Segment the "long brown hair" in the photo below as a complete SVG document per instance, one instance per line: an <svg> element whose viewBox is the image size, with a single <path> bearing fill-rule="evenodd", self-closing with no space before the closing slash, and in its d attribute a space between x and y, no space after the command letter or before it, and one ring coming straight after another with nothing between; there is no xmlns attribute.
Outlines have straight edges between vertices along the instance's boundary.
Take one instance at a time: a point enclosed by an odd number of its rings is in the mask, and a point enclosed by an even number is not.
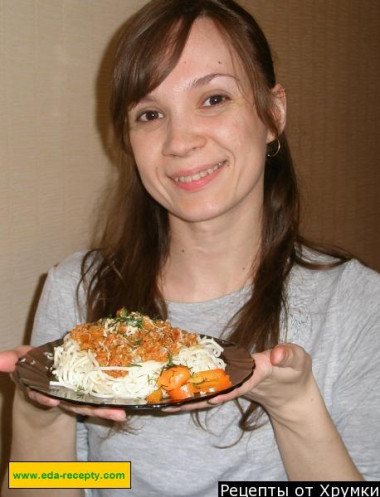
<svg viewBox="0 0 380 497"><path fill-rule="evenodd" d="M315 269L325 266L303 260L301 245L310 245L299 235L299 197L294 169L285 134L278 136L272 92L276 81L270 48L262 31L253 17L232 0L153 0L131 17L125 25L115 59L111 110L114 129L123 151L124 158L119 170L119 178L110 203L106 225L94 251L89 252L83 263L83 280L89 280L87 318L91 321L113 313L122 307L167 319L167 308L158 285L159 274L168 255L170 234L167 212L146 192L140 180L129 143L127 111L160 84L177 64L194 21L201 16L212 20L240 59L250 80L259 117L277 137L281 146L279 154L267 158L265 171L262 239L258 263L253 274L254 290L251 297L230 323L232 331L229 338L251 350L262 351L273 347L279 342L280 314L286 310L286 282L290 271L295 263ZM257 405L253 403L241 416L240 425L243 430L249 430L257 426L255 413ZM339 255L334 264L339 264L345 259ZM85 278L90 270L91 278Z"/></svg>

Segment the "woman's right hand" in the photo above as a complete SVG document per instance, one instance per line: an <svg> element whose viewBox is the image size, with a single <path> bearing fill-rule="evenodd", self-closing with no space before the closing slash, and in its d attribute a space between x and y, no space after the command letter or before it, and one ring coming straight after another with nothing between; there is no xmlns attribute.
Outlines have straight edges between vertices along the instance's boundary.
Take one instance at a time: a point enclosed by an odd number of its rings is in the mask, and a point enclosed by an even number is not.
<svg viewBox="0 0 380 497"><path fill-rule="evenodd" d="M123 409L113 408L107 408L83 407L75 405L53 398L44 395L26 388L22 388L17 382L15 382L18 388L23 391L25 395L25 399L42 408L60 408L55 410L57 415L63 410L69 413L85 416L92 416L115 421L124 421L126 418L126 414ZM24 345L14 349L0 352L0 372L13 374L15 370L17 361L34 347L28 345Z"/></svg>
<svg viewBox="0 0 380 497"><path fill-rule="evenodd" d="M18 360L30 350L33 348L28 345L24 345L14 349L0 352L0 372L8 373L12 373L15 371L15 367Z"/></svg>

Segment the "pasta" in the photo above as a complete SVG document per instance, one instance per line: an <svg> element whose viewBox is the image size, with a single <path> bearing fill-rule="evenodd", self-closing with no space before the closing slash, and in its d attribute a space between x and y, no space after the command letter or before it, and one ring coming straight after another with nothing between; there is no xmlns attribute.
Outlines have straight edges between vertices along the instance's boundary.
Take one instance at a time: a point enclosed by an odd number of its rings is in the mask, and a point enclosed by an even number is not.
<svg viewBox="0 0 380 497"><path fill-rule="evenodd" d="M226 365L220 356L223 349L214 339L187 332L178 328L173 328L168 321L155 320L136 312L129 313L123 308L115 317L102 319L94 323L79 325L64 337L63 344L54 349L53 373L57 379L52 384L64 386L69 389L104 398L137 399L144 399L157 389L157 380L164 369L179 365L188 367L191 373L217 369L225 369Z"/></svg>

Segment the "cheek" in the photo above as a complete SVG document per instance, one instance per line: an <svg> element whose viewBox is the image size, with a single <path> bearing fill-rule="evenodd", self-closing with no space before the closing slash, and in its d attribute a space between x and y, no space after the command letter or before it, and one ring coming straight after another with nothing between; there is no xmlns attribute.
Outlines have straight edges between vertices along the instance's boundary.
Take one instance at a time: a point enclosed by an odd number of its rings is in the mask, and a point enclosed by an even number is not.
<svg viewBox="0 0 380 497"><path fill-rule="evenodd" d="M267 132L266 128L259 119L253 119L249 114L246 118L236 122L234 129L231 143L233 143L233 152L235 156L235 162L237 169L237 179L236 188L241 188L245 191L249 191L260 182L263 177L265 168L266 152L267 147L266 144Z"/></svg>
<svg viewBox="0 0 380 497"><path fill-rule="evenodd" d="M221 123L218 132L219 136L225 140L229 140L232 147L237 150L244 148L244 150L257 148L255 149L265 150L268 132L267 129L257 116L253 110L247 109L245 108L232 119L225 123Z"/></svg>
<svg viewBox="0 0 380 497"><path fill-rule="evenodd" d="M136 161L138 171L143 185L147 191L152 197L156 198L159 189L158 185L160 184L156 180L155 173L153 168L147 167L141 167Z"/></svg>
<svg viewBox="0 0 380 497"><path fill-rule="evenodd" d="M147 145L143 146L143 143L140 143L140 140L131 138L130 142L131 144L131 148L136 165L141 178L144 183L154 171L153 164L152 155L149 151Z"/></svg>
<svg viewBox="0 0 380 497"><path fill-rule="evenodd" d="M130 139L130 145L133 156L137 164L145 162L144 161L144 153L143 140L140 138L134 136L134 134L131 134Z"/></svg>
<svg viewBox="0 0 380 497"><path fill-rule="evenodd" d="M160 203L164 197L161 186L161 182L158 177L156 165L156 161L152 156L149 150L145 146L145 153L143 152L134 155L135 160L138 172L142 183L145 189L150 196Z"/></svg>
<svg viewBox="0 0 380 497"><path fill-rule="evenodd" d="M240 123L238 127L238 124L230 135L230 139L235 157L239 161L245 162L247 161L255 164L259 167L265 163L266 149L267 149L266 140L266 130L261 127L245 126Z"/></svg>
<svg viewBox="0 0 380 497"><path fill-rule="evenodd" d="M157 179L159 165L161 162L161 149L159 141L160 140L154 133L149 136L137 133L131 133L130 139L131 149L141 178L145 186Z"/></svg>

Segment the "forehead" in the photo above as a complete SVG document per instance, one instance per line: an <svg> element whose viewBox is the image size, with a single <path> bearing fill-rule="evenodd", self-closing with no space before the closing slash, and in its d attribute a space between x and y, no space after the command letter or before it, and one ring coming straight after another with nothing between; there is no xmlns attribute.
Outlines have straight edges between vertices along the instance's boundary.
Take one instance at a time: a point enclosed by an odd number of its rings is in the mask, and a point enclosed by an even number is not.
<svg viewBox="0 0 380 497"><path fill-rule="evenodd" d="M179 60L177 64L160 86L175 85L179 83L184 84L192 84L198 79L210 74L222 74L226 73L234 76L242 83L246 78L245 71L238 56L226 37L217 27L211 19L205 18L199 18L194 23L189 34L189 36Z"/></svg>

